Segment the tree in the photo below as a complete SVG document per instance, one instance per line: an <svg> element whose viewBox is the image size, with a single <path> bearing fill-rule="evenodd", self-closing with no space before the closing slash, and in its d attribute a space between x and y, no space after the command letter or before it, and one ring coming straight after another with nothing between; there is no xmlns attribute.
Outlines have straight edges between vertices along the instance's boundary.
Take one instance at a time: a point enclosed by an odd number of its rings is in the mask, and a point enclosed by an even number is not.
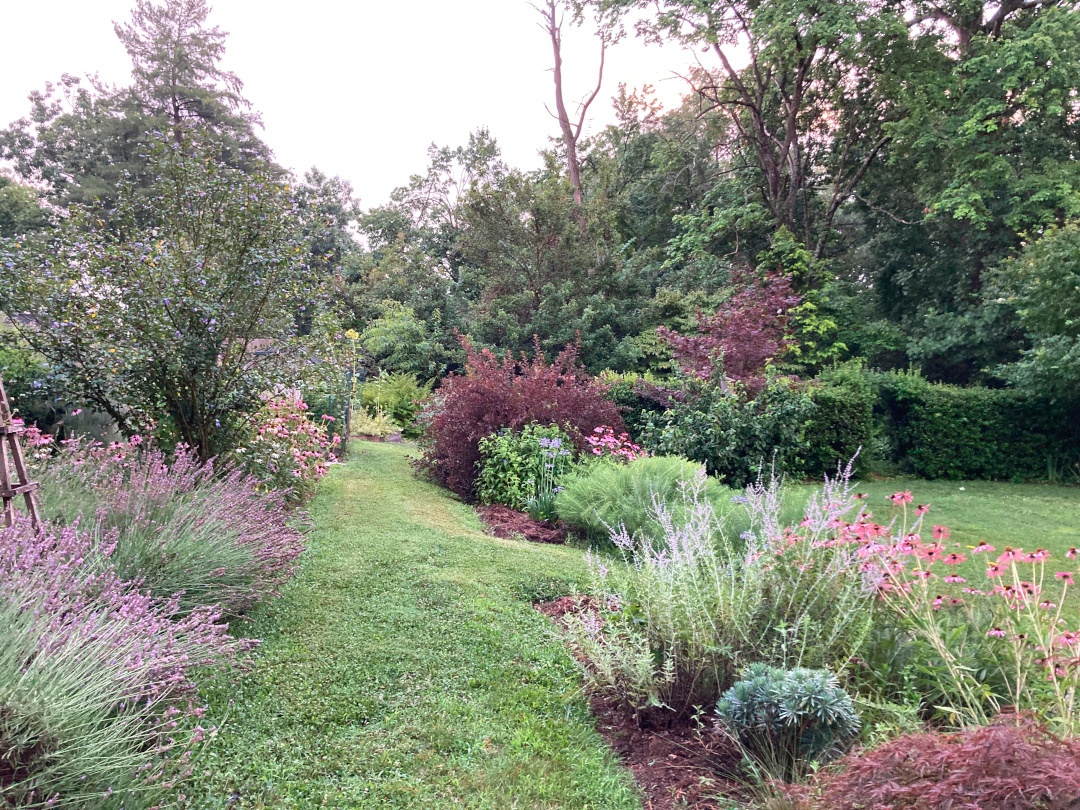
<svg viewBox="0 0 1080 810"><path fill-rule="evenodd" d="M989 291L991 299L987 306L1015 308L1021 325L1032 344L1018 361L1000 368L999 373L1019 387L1038 395L1046 395L1068 401L1080 401L1080 225L1075 221L1061 228L1050 228L1041 238L1026 246L1017 258L1006 262L996 271Z"/></svg>
<svg viewBox="0 0 1080 810"><path fill-rule="evenodd" d="M115 199L117 183L129 181L144 192L153 182L143 158L154 132L170 131L176 139L189 129L184 124L193 123L216 134L215 142L222 159L234 166L265 166L271 152L253 132L259 121L240 92L243 86L236 76L220 68L226 34L216 27L205 27L209 9L204 0L164 0L160 5L149 0L137 0L130 22L114 28L131 57L135 84L129 88L109 87L92 76L87 81L68 75L30 95L31 113L0 132L0 157L11 161L19 177L45 185L47 201L64 208L71 203L90 204L99 199L107 206Z"/></svg>
<svg viewBox="0 0 1080 810"><path fill-rule="evenodd" d="M571 121L564 97L562 46L562 30L564 19L556 0L547 0L546 5L537 8L544 20L543 25L551 40L554 60L553 75L555 90L556 112L555 116L559 122L566 159L569 180L573 190L575 204L581 206L583 199L583 193L578 152L579 144L587 111L601 90L602 84L606 50L610 36L608 32L600 30L600 61L596 89L579 105L576 124Z"/></svg>
<svg viewBox="0 0 1080 810"><path fill-rule="evenodd" d="M191 128L182 136L183 146L163 137L152 141L146 163L153 179L148 196L139 195L132 184L122 185L109 225L96 208L75 206L55 230L19 247L9 240L3 247L11 255L0 263L0 304L7 314L21 313L19 335L50 363L56 378L72 397L107 412L126 434L147 430L163 413L175 435L206 459L231 447L263 392L285 381L279 374L295 332L294 313L310 305L319 283L310 263L304 224L287 185L274 179L268 167L244 172L219 162L220 146Z"/></svg>
<svg viewBox="0 0 1080 810"><path fill-rule="evenodd" d="M48 225L48 216L39 204L37 196L32 189L17 183L6 176L0 175L0 238L11 237L39 230Z"/></svg>
<svg viewBox="0 0 1080 810"><path fill-rule="evenodd" d="M902 46L907 32L902 18L870 0L840 3L793 0L702 2L698 0L667 0L643 27L651 39L673 38L688 47L709 49L718 60L718 69L700 69L687 77L702 101L702 115L718 111L730 125L726 141L735 165L745 161L755 166L757 193L777 225L799 235L817 259L822 257L832 238L832 222L889 140L885 124L895 116L887 95L877 92L878 77L887 74L878 63ZM613 21L631 8L652 9L652 0L592 0ZM748 67L737 69L735 50L741 46L749 53Z"/></svg>

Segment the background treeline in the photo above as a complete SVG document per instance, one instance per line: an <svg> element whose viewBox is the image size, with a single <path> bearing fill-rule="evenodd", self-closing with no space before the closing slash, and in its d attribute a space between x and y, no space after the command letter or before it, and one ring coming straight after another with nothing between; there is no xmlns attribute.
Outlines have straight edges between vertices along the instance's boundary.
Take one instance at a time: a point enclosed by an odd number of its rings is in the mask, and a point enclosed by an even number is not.
<svg viewBox="0 0 1080 810"><path fill-rule="evenodd" d="M302 336L333 315L332 335L352 329L369 374L408 374L426 384L463 368L462 334L478 348L554 355L574 341L587 371L632 375L650 389L627 417L630 427L691 431L680 406L713 426L725 407L749 418L769 411L762 398L783 388L818 404L819 420L837 413L831 402L868 402L872 417L810 428L805 413L781 432L807 472L832 466L841 450L862 445L864 457L932 476L1044 477L1066 474L1075 465L1080 375L1080 255L1077 90L1080 85L1080 10L1065 2L802 2L729 2L601 0L552 7L551 25L581 23L613 48L630 27L655 40L679 42L699 52L682 105L662 110L649 88L617 88L614 123L600 131L551 141L540 170L507 167L492 134L480 128L463 146L431 146L427 172L409 178L384 205L362 209L347 182L312 169L299 181L274 165L237 77L219 69L225 34L206 25L207 8L198 0L171 0L162 7L140 0L132 22L116 29L132 57L135 83L120 89L68 77L32 96L32 113L0 133L0 149L16 172L0 189L0 230L5 236L44 232L70 221L65 212L86 205L101 229L151 227L157 187L151 143L209 137L214 158L230 171L284 185L282 201L304 258L303 277L290 276L287 329ZM841 444L820 452L805 447L828 428ZM193 34L178 47L163 33L180 24ZM757 427L761 449L779 437ZM724 453L757 453L727 443Z"/></svg>

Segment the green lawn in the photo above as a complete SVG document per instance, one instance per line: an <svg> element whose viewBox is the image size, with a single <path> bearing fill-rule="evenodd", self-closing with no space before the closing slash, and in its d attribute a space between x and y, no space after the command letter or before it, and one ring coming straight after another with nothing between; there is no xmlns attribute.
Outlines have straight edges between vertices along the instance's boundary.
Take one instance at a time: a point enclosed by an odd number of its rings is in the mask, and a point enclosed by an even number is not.
<svg viewBox="0 0 1080 810"><path fill-rule="evenodd" d="M313 505L315 525L301 575L243 631L264 641L251 670L211 686L212 722L228 719L186 790L189 807L225 808L300 807L640 808L630 774L620 767L593 725L573 663L531 603L538 596L562 594L584 571L580 550L499 540L483 535L472 511L437 488L414 478L403 446L354 443L352 461L330 473Z"/></svg>

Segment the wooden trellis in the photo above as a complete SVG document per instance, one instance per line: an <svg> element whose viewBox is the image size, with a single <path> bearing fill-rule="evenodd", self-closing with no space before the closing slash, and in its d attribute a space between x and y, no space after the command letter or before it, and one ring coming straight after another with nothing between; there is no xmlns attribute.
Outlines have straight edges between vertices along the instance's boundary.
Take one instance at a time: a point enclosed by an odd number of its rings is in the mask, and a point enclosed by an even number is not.
<svg viewBox="0 0 1080 810"><path fill-rule="evenodd" d="M9 527L13 525L15 514L15 499L21 495L25 500L27 511L34 526L38 526L39 518L34 493L40 484L29 480L19 436L25 429L22 424L15 424L3 382L0 376L0 497L3 501L4 524ZM9 466L9 452L16 479L12 480L12 470Z"/></svg>

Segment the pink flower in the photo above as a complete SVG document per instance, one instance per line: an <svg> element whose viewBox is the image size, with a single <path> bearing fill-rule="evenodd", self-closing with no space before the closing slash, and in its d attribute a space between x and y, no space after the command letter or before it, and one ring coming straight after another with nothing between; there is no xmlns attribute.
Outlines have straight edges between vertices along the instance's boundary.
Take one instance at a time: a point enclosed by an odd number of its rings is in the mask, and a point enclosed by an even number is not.
<svg viewBox="0 0 1080 810"><path fill-rule="evenodd" d="M987 636L997 637L1004 638L1006 635L1005 631L999 627L995 627L987 632Z"/></svg>
<svg viewBox="0 0 1080 810"><path fill-rule="evenodd" d="M1073 547L1069 547L1071 548L1066 552L1066 557L1071 559L1075 559L1078 555L1077 548Z"/></svg>
<svg viewBox="0 0 1080 810"><path fill-rule="evenodd" d="M1055 577L1059 579L1063 580L1070 585L1074 584L1073 576L1073 572L1060 571L1055 573Z"/></svg>
<svg viewBox="0 0 1080 810"><path fill-rule="evenodd" d="M987 576L990 578L994 578L1000 576L1004 573L1005 569L1000 565L995 563L991 563L988 567L987 572Z"/></svg>
<svg viewBox="0 0 1080 810"><path fill-rule="evenodd" d="M951 574L943 578L945 582L952 583L965 583L966 579L961 576Z"/></svg>
<svg viewBox="0 0 1080 810"><path fill-rule="evenodd" d="M934 539L940 541L948 538L951 534L950 530L944 526L935 525L933 528L933 533Z"/></svg>
<svg viewBox="0 0 1080 810"><path fill-rule="evenodd" d="M911 491L904 491L902 492L898 492L890 496L889 499L898 505L910 503L914 500Z"/></svg>
<svg viewBox="0 0 1080 810"><path fill-rule="evenodd" d="M916 515L922 515L927 513L930 507L930 504L919 504L916 509Z"/></svg>
<svg viewBox="0 0 1080 810"><path fill-rule="evenodd" d="M996 550L995 548L984 541L980 541L978 545L973 549L973 553L992 552Z"/></svg>
<svg viewBox="0 0 1080 810"><path fill-rule="evenodd" d="M947 565L956 565L965 562L967 558L964 554L958 553L952 553L943 558L943 563Z"/></svg>

